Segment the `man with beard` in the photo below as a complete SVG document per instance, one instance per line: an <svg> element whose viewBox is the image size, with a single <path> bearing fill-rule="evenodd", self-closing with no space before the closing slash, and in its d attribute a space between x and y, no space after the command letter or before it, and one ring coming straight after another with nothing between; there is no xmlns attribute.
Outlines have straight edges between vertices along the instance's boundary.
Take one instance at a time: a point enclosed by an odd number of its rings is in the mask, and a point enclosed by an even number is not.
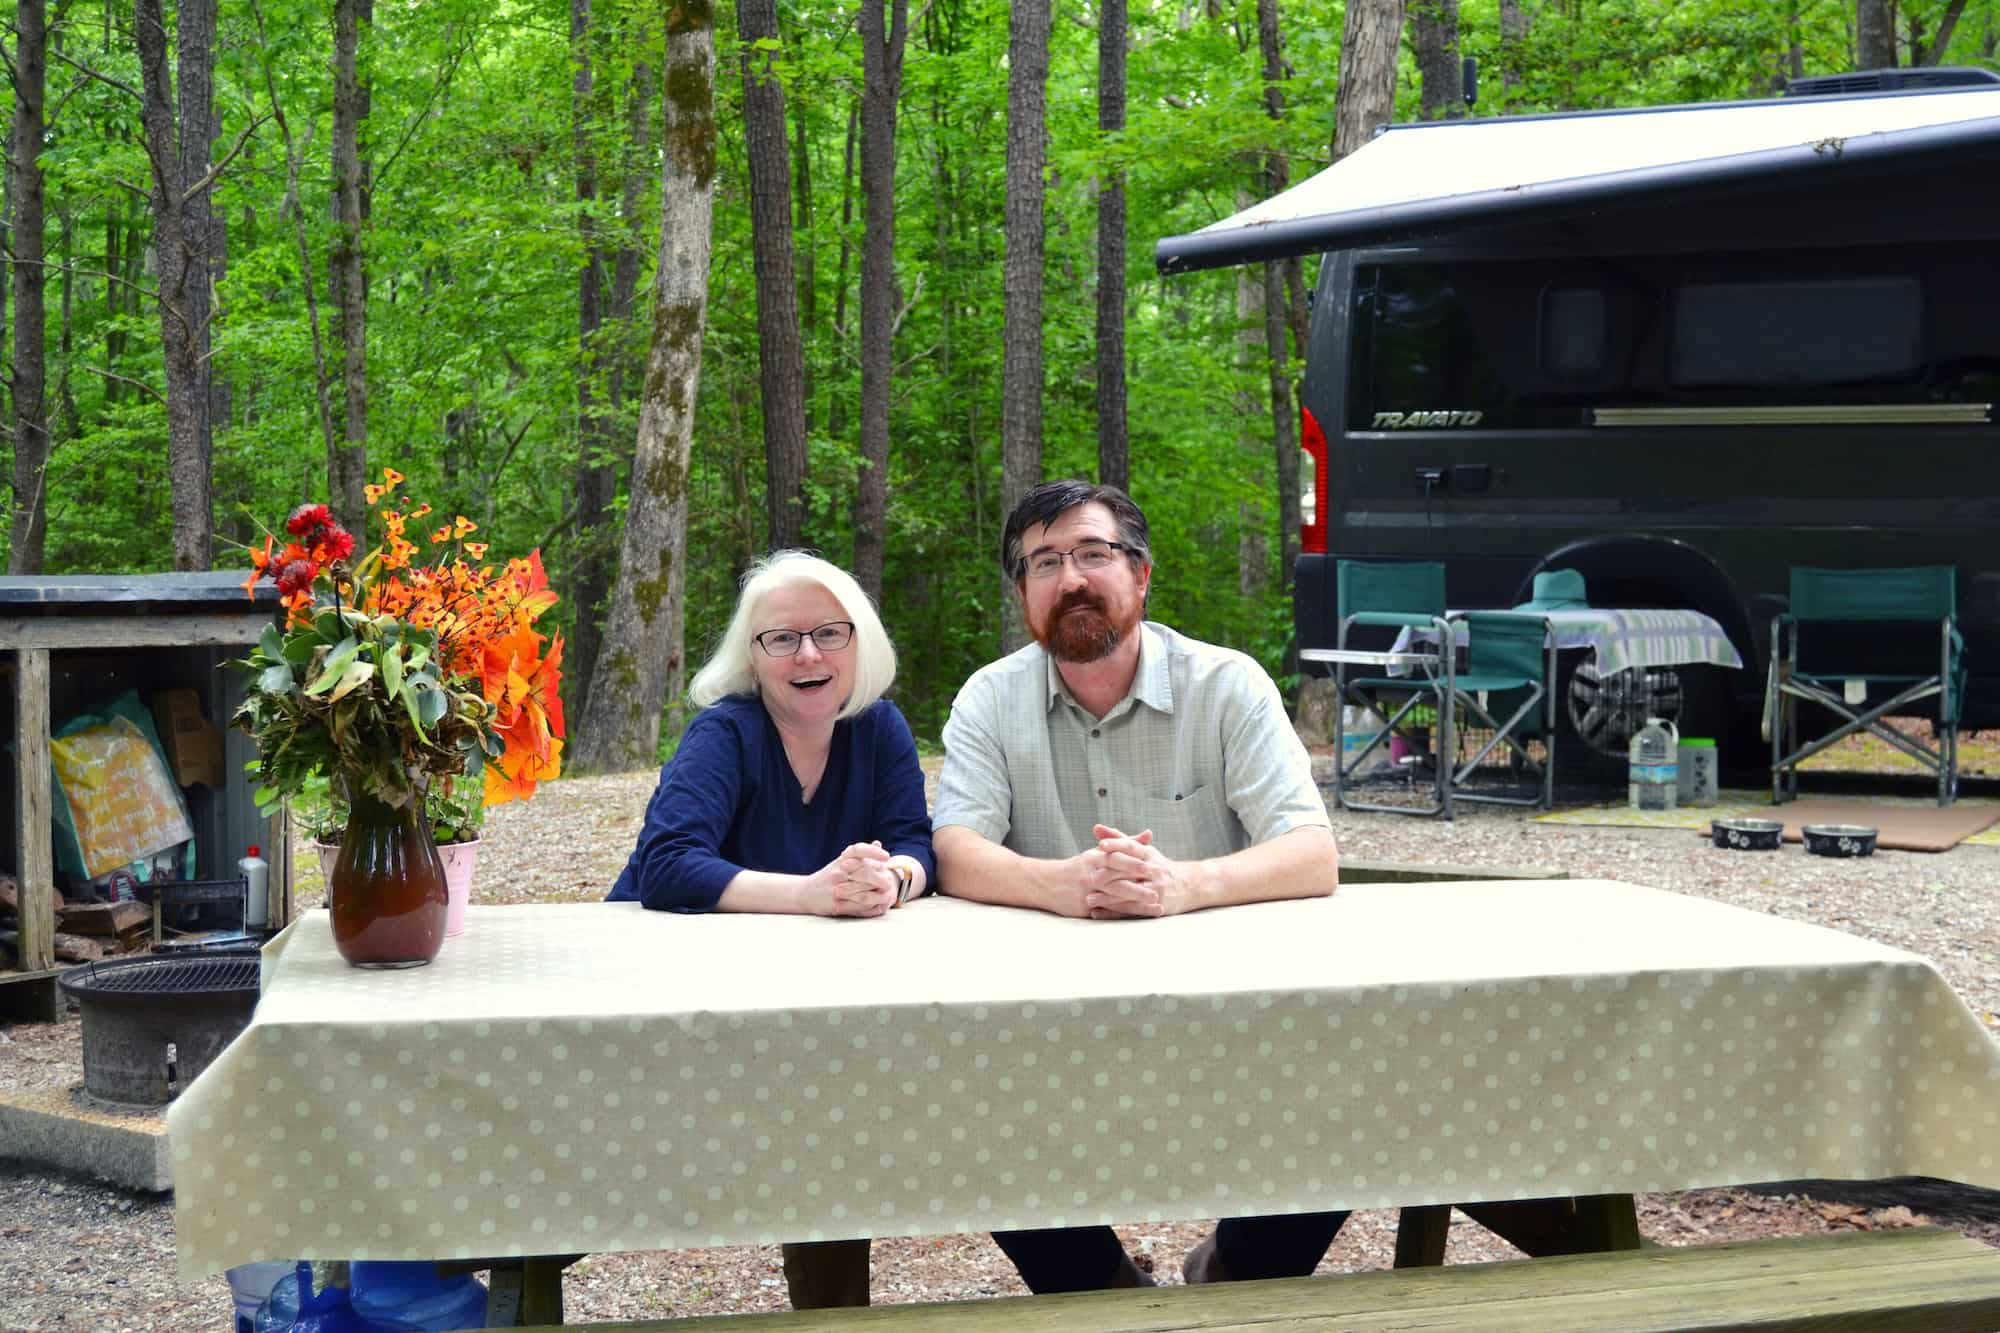
<svg viewBox="0 0 2000 1333"><path fill-rule="evenodd" d="M946 756L932 818L941 891L958 897L1096 919L1155 918L1233 904L1331 894L1337 884L1337 850L1310 765L1273 682L1250 658L1143 619L1152 571L1146 518L1134 502L1119 489L1067 479L1038 486L1009 515L1000 558L1020 597L1035 643L976 672L958 694L944 730ZM1227 1219L1188 1256L1183 1270L1190 1282L1306 1275L1315 1268L1346 1213ZM1108 1226L994 1233L997 1241L1036 1293L1150 1284Z"/></svg>

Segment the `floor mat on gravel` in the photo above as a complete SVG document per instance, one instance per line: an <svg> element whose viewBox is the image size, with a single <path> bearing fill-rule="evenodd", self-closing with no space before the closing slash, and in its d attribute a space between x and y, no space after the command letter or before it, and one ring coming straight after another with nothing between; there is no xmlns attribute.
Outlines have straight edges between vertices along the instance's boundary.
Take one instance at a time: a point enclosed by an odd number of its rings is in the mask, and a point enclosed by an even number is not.
<svg viewBox="0 0 2000 1333"><path fill-rule="evenodd" d="M1706 833L1712 818L1785 818L1788 840L1798 841L1797 825L1804 822L1837 822L1871 824L1881 830L1878 846L1908 850L1943 850L1961 841L1969 845L2000 847L2000 803L1960 801L1941 810L1933 801L1918 797L1892 797L1863 802L1804 799L1779 808L1771 805L1768 794L1745 790L1724 790L1717 805L1661 811L1636 811L1621 803L1562 809L1535 816L1535 822L1556 824L1681 829Z"/></svg>

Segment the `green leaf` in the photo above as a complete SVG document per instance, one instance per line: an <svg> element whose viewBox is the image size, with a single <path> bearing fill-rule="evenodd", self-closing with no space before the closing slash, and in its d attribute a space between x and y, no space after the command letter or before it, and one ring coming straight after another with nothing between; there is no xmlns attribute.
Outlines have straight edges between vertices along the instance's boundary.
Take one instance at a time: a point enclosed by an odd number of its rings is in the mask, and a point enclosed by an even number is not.
<svg viewBox="0 0 2000 1333"><path fill-rule="evenodd" d="M413 725L421 735L427 731L420 714L419 700L426 691L414 685L407 685L400 693L401 701Z"/></svg>
<svg viewBox="0 0 2000 1333"><path fill-rule="evenodd" d="M357 660L349 663L330 696L330 701L337 702L374 678L376 669L373 663Z"/></svg>
<svg viewBox="0 0 2000 1333"><path fill-rule="evenodd" d="M403 694L404 678L402 659L404 650L402 643L394 643L383 653L381 663L385 687L392 700Z"/></svg>
<svg viewBox="0 0 2000 1333"><path fill-rule="evenodd" d="M350 637L341 641L328 656L323 666L322 673L304 692L309 696L316 696L325 693L339 683L342 674L359 653L361 646L359 639Z"/></svg>
<svg viewBox="0 0 2000 1333"><path fill-rule="evenodd" d="M436 688L422 690L419 696L420 725L428 732L447 712L449 702L444 691Z"/></svg>
<svg viewBox="0 0 2000 1333"><path fill-rule="evenodd" d="M268 657L275 659L283 657L284 639L275 623L264 625L259 638L259 651Z"/></svg>
<svg viewBox="0 0 2000 1333"><path fill-rule="evenodd" d="M294 677L290 666L281 660L275 664L265 669L258 677L257 690L269 693L278 693L287 692L293 687Z"/></svg>

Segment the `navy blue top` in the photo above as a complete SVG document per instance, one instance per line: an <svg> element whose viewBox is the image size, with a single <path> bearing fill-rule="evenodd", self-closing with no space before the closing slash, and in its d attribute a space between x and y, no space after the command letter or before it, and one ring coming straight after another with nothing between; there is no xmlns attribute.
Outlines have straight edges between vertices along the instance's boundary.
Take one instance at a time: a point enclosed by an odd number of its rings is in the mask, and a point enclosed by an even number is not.
<svg viewBox="0 0 2000 1333"><path fill-rule="evenodd" d="M834 726L825 770L812 801L805 801L776 728L756 696L729 696L697 714L689 724L649 803L637 846L606 900L642 902L647 908L687 912L713 911L724 888L744 869L804 875L819 870L851 844L879 840L888 853L910 855L924 866L927 889L936 882L924 781L911 731L899 710L885 699Z"/></svg>

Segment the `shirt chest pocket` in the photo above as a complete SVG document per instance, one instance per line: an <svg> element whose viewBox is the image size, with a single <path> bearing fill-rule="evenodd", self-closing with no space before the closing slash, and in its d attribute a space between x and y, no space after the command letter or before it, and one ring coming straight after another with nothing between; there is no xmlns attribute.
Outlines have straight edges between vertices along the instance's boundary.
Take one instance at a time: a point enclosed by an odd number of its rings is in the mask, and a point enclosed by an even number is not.
<svg viewBox="0 0 2000 1333"><path fill-rule="evenodd" d="M1219 856L1243 849L1248 840L1228 803L1225 790L1220 783L1210 783L1173 799L1148 798L1136 802L1144 818L1143 827L1153 830L1153 845L1170 859L1183 860Z"/></svg>

